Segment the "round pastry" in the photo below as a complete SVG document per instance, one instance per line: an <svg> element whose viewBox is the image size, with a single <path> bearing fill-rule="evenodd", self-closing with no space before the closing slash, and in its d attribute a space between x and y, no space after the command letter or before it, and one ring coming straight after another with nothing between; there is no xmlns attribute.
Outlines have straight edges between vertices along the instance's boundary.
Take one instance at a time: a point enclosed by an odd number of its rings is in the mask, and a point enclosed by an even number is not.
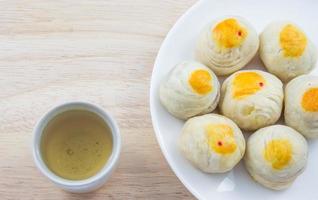
<svg viewBox="0 0 318 200"><path fill-rule="evenodd" d="M196 51L196 55L197 59L209 67L218 75L226 75L234 72L242 68L253 58L257 51L259 46L259 41L258 36L256 32L252 26L244 19L240 17L229 17L215 20L206 26L202 31L199 37L197 44Z"/></svg>
<svg viewBox="0 0 318 200"><path fill-rule="evenodd" d="M302 30L296 25L290 22L274 22L267 26L262 33L260 37L260 56L264 64L269 72L279 77L282 81L286 82L292 79L297 76L308 73L314 68L317 58L317 54L316 49L313 44Z"/></svg>
<svg viewBox="0 0 318 200"><path fill-rule="evenodd" d="M190 118L184 125L179 141L179 148L185 157L195 166L204 172L209 173L222 173L231 170L243 157L245 150L245 140L240 129L238 127L233 121L223 116L215 114L206 114L206 115Z"/></svg>
<svg viewBox="0 0 318 200"><path fill-rule="evenodd" d="M170 73L167 79L162 82L160 89L160 99L162 104L171 114L180 119L186 119L193 116L201 114L205 114L213 111L216 107L218 103L219 99L219 92L220 88L218 80L216 76L209 68L202 64L197 62L191 61L185 61L175 66L175 67Z"/></svg>
<svg viewBox="0 0 318 200"><path fill-rule="evenodd" d="M287 84L285 91L285 111L284 113L285 117L285 121L288 126L292 127L308 138L318 138L318 76L303 75L294 79Z"/></svg>
<svg viewBox="0 0 318 200"><path fill-rule="evenodd" d="M254 180L266 187L276 190L284 189L290 186L294 181L303 171L307 162L307 153L308 149L306 140L303 136L293 129L289 127L281 125L275 125L260 129L250 136L247 142L247 151L244 159L247 170Z"/></svg>
<svg viewBox="0 0 318 200"><path fill-rule="evenodd" d="M263 127L274 124L279 118L281 114L283 101L283 84L278 78L266 72L258 70L243 70L233 74L225 80L222 86L221 93L220 107L221 113L228 117L238 124L239 127L245 130L251 131Z"/></svg>

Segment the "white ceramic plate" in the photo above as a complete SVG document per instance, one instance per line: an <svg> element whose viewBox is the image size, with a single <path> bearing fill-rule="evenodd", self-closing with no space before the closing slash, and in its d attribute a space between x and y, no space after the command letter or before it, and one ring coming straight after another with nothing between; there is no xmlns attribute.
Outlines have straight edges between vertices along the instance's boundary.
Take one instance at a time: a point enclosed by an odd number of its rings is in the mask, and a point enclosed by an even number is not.
<svg viewBox="0 0 318 200"><path fill-rule="evenodd" d="M162 45L158 54L153 71L151 83L150 96L150 105L153 124L157 138L163 153L171 167L181 181L193 195L200 199L245 200L268 199L274 200L278 199L299 200L297 199L318 200L318 142L310 141L309 158L308 164L305 171L294 183L289 189L282 191L273 191L265 188L254 182L249 176L242 163L235 167L231 172L223 174L206 174L193 167L180 153L177 148L176 143L182 126L184 122L173 117L161 106L159 99L158 90L160 82L177 63L184 60L194 59L194 50L195 42L202 27L211 20L217 17L228 15L236 15L244 17L251 22L259 33L260 33L267 24L273 20L283 20L285 19L293 21L300 25L317 46L318 42L318 0L264 0L260 1L250 0L202 0L197 3L178 20L167 36ZM257 57L249 64L248 68L254 68L262 65ZM316 68L312 74L318 74L318 69Z"/></svg>

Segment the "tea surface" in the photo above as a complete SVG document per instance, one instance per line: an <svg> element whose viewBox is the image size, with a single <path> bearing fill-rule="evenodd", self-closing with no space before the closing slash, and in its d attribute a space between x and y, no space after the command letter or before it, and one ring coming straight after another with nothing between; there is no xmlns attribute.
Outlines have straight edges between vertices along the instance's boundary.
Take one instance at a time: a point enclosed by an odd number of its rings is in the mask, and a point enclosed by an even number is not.
<svg viewBox="0 0 318 200"><path fill-rule="evenodd" d="M99 172L104 166L111 154L112 150L112 136L109 128L105 123L102 118L92 112L79 110L65 111L52 119L44 130L44 132L41 143L41 153L44 161L47 165L49 169L57 175L63 178L73 180L80 180L89 178Z"/></svg>

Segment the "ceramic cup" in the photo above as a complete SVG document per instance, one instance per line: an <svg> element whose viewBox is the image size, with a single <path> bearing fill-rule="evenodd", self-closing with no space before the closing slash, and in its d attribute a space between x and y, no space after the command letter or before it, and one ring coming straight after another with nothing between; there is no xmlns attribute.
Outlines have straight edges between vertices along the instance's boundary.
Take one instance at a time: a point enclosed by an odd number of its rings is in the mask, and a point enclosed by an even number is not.
<svg viewBox="0 0 318 200"><path fill-rule="evenodd" d="M58 106L52 109L45 114L38 122L34 129L33 136L34 134L33 143L33 155L36 165L41 172L49 179L55 184L59 187L67 191L77 193L83 193L92 191L97 189L103 185L107 180L115 169L119 159L121 146L121 141L119 129L117 124L115 120L105 111L101 108L97 106L90 103L82 102L69 102ZM46 165L42 158L40 148L41 139L44 129L49 122L56 116L61 113L70 110L82 110L89 111L96 114L102 118L110 129L112 134L113 146L112 153L110 157L103 168L95 175L87 179L81 180L69 180L58 176L51 171Z"/></svg>

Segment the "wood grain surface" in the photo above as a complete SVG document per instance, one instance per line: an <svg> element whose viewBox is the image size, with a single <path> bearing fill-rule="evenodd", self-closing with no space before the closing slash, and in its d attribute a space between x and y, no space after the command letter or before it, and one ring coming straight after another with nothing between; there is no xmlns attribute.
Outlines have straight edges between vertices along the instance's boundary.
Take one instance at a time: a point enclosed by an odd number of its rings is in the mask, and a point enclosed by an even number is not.
<svg viewBox="0 0 318 200"><path fill-rule="evenodd" d="M60 1L38 0L1 0L0 5L0 165L0 199L165 199L193 199L192 195L187 191L170 169L161 152L154 136L149 109L149 84L154 61L159 48L166 34L178 18L193 4L196 0L165 0L161 1L151 0L68 0ZM119 166L109 181L98 191L88 194L71 194L58 189L35 168L31 152L32 130L38 119L49 109L61 103L73 100L88 101L99 105L114 115L119 123L123 140L123 146Z"/></svg>

